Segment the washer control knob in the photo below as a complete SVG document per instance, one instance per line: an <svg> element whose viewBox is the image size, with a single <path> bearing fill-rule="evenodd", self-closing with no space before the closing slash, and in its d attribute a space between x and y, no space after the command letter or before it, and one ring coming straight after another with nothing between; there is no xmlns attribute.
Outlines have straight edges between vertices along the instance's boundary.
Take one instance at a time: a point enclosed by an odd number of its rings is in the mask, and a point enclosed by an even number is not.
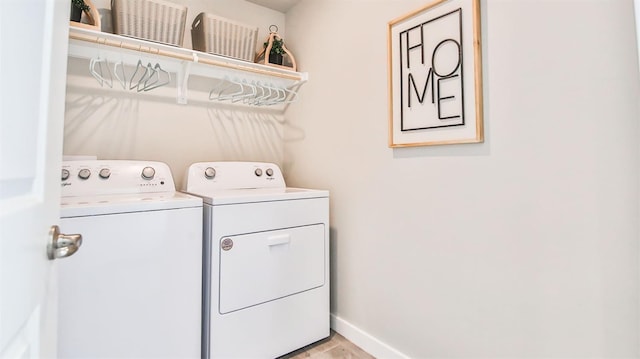
<svg viewBox="0 0 640 359"><path fill-rule="evenodd" d="M61 180L64 181L68 179L70 175L70 172L66 169L62 169L61 174Z"/></svg>
<svg viewBox="0 0 640 359"><path fill-rule="evenodd" d="M81 169L78 174L78 177L83 180L87 180L90 177L91 173L89 169Z"/></svg>
<svg viewBox="0 0 640 359"><path fill-rule="evenodd" d="M267 176L272 177L274 173L273 169L269 168L266 171Z"/></svg>
<svg viewBox="0 0 640 359"><path fill-rule="evenodd" d="M155 174L155 169L152 167L146 166L148 167L143 168L141 175L142 178L146 180L150 180L154 178Z"/></svg>
<svg viewBox="0 0 640 359"><path fill-rule="evenodd" d="M99 173L99 177L103 179L107 179L109 178L111 174L110 169L106 168L102 168Z"/></svg>
<svg viewBox="0 0 640 359"><path fill-rule="evenodd" d="M216 172L214 168L210 167L207 167L205 170L205 177L208 179L212 179L216 176Z"/></svg>
<svg viewBox="0 0 640 359"><path fill-rule="evenodd" d="M259 177L262 176L262 169L258 168L257 169L256 168L254 172L255 174L255 175Z"/></svg>

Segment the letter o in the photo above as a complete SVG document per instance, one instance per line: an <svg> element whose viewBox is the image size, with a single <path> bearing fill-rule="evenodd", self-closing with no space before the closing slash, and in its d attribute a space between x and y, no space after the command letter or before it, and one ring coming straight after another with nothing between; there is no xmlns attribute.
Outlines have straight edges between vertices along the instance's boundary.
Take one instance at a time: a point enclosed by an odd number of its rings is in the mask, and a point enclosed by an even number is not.
<svg viewBox="0 0 640 359"><path fill-rule="evenodd" d="M461 64L461 46L456 40L452 39L445 39L438 44L433 51L432 56L432 60L431 62L433 71L437 76L442 78L451 76L453 74L457 71ZM440 73L436 67L435 60L437 52L448 42L452 42L457 48L457 62L455 67L448 73L444 75Z"/></svg>

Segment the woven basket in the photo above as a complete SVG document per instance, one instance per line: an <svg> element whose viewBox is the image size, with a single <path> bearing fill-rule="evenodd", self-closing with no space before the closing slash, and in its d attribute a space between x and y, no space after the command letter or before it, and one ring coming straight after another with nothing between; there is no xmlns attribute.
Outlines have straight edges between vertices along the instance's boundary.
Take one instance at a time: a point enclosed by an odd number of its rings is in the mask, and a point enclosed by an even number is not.
<svg viewBox="0 0 640 359"><path fill-rule="evenodd" d="M255 54L258 28L211 14L205 13L200 13L193 21L191 30L193 49L199 51L230 57L252 62Z"/></svg>
<svg viewBox="0 0 640 359"><path fill-rule="evenodd" d="M112 0L111 4L114 34L128 36L181 47L183 42L187 11L187 7L185 6L162 0Z"/></svg>

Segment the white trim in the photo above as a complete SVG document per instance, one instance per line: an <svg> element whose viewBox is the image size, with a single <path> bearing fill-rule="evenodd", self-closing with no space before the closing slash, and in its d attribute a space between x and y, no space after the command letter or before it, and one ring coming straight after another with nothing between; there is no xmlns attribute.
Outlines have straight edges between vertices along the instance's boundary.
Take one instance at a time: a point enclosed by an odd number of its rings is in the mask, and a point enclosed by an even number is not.
<svg viewBox="0 0 640 359"><path fill-rule="evenodd" d="M331 328L338 333L368 353L379 359L396 358L409 359L408 356L395 349L366 332L345 320L331 313Z"/></svg>
<svg viewBox="0 0 640 359"><path fill-rule="evenodd" d="M637 44L639 66L640 64L640 0L634 0L635 17L636 29L636 36Z"/></svg>

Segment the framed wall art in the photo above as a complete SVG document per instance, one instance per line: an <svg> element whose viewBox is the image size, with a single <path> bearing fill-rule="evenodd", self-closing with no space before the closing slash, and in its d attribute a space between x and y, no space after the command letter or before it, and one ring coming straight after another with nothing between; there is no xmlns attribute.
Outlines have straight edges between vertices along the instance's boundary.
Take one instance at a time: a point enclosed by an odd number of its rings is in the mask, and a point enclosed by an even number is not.
<svg viewBox="0 0 640 359"><path fill-rule="evenodd" d="M480 20L480 0L436 0L388 23L389 109L389 147L402 147L483 142L482 74Z"/></svg>

